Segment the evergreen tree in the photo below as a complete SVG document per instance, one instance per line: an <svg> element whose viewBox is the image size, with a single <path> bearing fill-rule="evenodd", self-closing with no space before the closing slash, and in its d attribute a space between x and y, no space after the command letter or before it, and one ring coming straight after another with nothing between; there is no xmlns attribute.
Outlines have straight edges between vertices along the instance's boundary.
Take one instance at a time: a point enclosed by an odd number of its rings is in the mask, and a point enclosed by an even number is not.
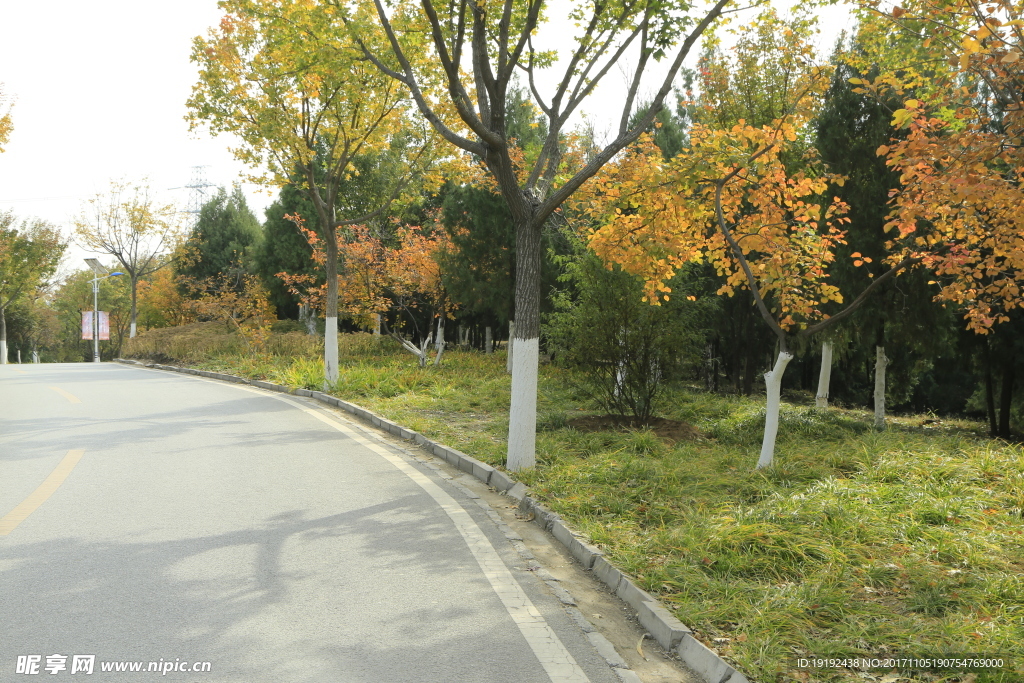
<svg viewBox="0 0 1024 683"><path fill-rule="evenodd" d="M899 178L876 152L881 145L888 144L895 133L891 125L892 111L902 106L900 102L879 100L854 91L850 78L875 78L876 73L864 74L840 60L815 123L816 144L821 157L831 171L848 177L844 185L831 190L850 206L845 245L837 246L835 263L830 266L830 277L843 291L855 297L871 283L870 274L878 271L886 255L885 244L890 237L885 230L890 190L899 186ZM928 274L914 269L884 284L868 303L839 326L841 362L834 371L832 396L861 405L871 403L876 347L883 347L888 361L886 385L887 406L905 404L914 397L914 387L937 360L955 350L956 326L953 313L932 302L936 291L928 282ZM855 267L855 252L870 260L866 266ZM929 377L929 384L941 379Z"/></svg>
<svg viewBox="0 0 1024 683"><path fill-rule="evenodd" d="M299 299L287 289L277 274L283 272L294 274L307 274L318 278L318 284L323 283L323 273L311 260L312 248L290 219L285 219L285 215L300 215L308 224L315 219L315 209L303 190L291 183L282 187L278 199L266 210L262 238L254 253L254 270L270 293L270 300L281 318L297 319L299 312Z"/></svg>
<svg viewBox="0 0 1024 683"><path fill-rule="evenodd" d="M185 254L177 270L179 274L197 283L212 278L227 277L237 282L240 288L243 275L252 271L252 255L260 239L260 224L249 208L240 187L236 186L229 195L223 187L219 188L217 194L202 206L198 220L190 235Z"/></svg>

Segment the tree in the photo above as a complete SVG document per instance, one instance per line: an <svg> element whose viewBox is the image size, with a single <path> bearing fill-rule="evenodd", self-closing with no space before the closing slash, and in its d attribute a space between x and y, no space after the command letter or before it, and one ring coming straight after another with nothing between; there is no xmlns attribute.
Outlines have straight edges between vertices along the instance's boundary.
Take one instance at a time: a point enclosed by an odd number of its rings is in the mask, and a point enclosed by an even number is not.
<svg viewBox="0 0 1024 683"><path fill-rule="evenodd" d="M77 237L85 248L114 257L128 276L131 292L131 305L129 337L134 338L137 330L138 283L144 278L169 265L170 261L162 257L173 249L183 233L184 215L171 204L161 204L151 197L147 185L134 185L121 181L112 181L108 195L98 194L88 202L88 209L73 220Z"/></svg>
<svg viewBox="0 0 1024 683"><path fill-rule="evenodd" d="M92 359L93 341L82 340L82 312L93 310L94 303L92 281L97 276L91 269L73 272L64 279L53 296L52 307L56 311L59 323L59 346L54 350L57 362L79 362ZM131 315L131 286L125 277L115 277L104 280L99 289L97 301L99 309L109 313L111 338L108 344L100 343L101 358L111 359L116 358L130 329Z"/></svg>
<svg viewBox="0 0 1024 683"><path fill-rule="evenodd" d="M654 303L672 296L667 281L686 262L711 263L726 280L718 293L730 294L742 286L751 290L758 312L776 337L778 352L774 368L765 375L768 396L765 432L758 468L769 466L773 462L783 372L793 357L791 346L797 340L816 334L841 321L864 303L872 292L899 272L921 261L909 256L873 278L872 283L840 311L828 317L821 308L830 302L843 303L843 294L827 279L836 246L843 242L846 206L838 199L823 200L829 185L843 180L812 167L791 173L783 162L787 144L799 139L796 127L783 121L759 129L743 124L725 132L694 126L689 148L667 163L648 139L602 176L585 208L598 220L590 244L599 255L644 278L646 299ZM854 252L854 265L865 266L868 260Z"/></svg>
<svg viewBox="0 0 1024 683"><path fill-rule="evenodd" d="M555 311L546 317L545 334L556 351L556 362L579 369L579 387L605 410L636 426L643 426L654 416L665 384L679 378L685 365L696 360L700 328L700 312L693 296L677 296L666 306L650 306L643 299L643 281L615 266L610 269L574 234L574 253L560 259L565 270L561 278L566 287L555 295ZM677 288L681 295L686 286L680 283ZM674 280L681 281L685 276L681 272Z"/></svg>
<svg viewBox="0 0 1024 683"><path fill-rule="evenodd" d="M300 215L306 223L315 223L317 215L311 203L302 190L300 178L299 185L292 183L282 186L277 200L267 208L261 238L255 251L254 266L269 294L270 300L281 318L300 319L299 300L276 274L283 272L309 275L319 279L318 284L324 284L322 269L311 259L311 247L293 221L286 219L286 215Z"/></svg>
<svg viewBox="0 0 1024 683"><path fill-rule="evenodd" d="M495 6L469 0L442 2L423 0L419 9L410 0L387 10L382 0L374 0L372 8L356 8L345 14L349 27L369 60L408 89L422 114L449 143L481 159L496 183L511 213L516 239L515 343L507 466L515 471L535 465L537 363L539 359L541 231L550 216L604 165L640 135L658 114L686 55L705 30L720 16L729 0L718 0L703 17L690 16L691 5L686 1L582 4L569 15L582 29L564 63L564 70L549 96L542 96L536 78L542 68L554 65L555 54L534 50L533 35L542 22L543 0L505 1ZM563 135L568 121L616 63L622 62L630 49L636 57L614 140L578 167L569 169L563 163ZM508 133L508 94L517 72L522 74L548 123L545 140L535 159L520 166ZM650 62L674 52L671 64L644 117L630 126L643 74ZM427 69L410 58L427 35L434 57ZM386 33L389 46L383 49L359 38L363 33L376 34L378 25ZM447 94L443 101L424 94L440 72ZM450 126L443 115L451 105L467 133ZM342 2L330 3L341 11Z"/></svg>
<svg viewBox="0 0 1024 683"><path fill-rule="evenodd" d="M233 279L238 289L242 289L244 275L251 270L250 262L257 247L261 234L259 222L249 209L240 187L236 185L230 195L223 187L201 207L199 218L183 250L186 254L176 269L179 275L198 280L213 278L223 275Z"/></svg>
<svg viewBox="0 0 1024 683"><path fill-rule="evenodd" d="M148 279L140 280L138 287L138 324L142 329L181 326L195 321L195 313L189 301L183 294L178 279L171 268L163 268L150 275Z"/></svg>
<svg viewBox="0 0 1024 683"><path fill-rule="evenodd" d="M8 363L6 311L9 306L25 297L36 293L56 271L67 244L62 239L57 227L38 219L23 220L16 226L17 220L12 212L0 212L0 364Z"/></svg>
<svg viewBox="0 0 1024 683"><path fill-rule="evenodd" d="M13 129L13 122L11 116L11 105L8 104L8 99L4 93L2 84L0 84L0 154L4 151L3 146L9 141L11 133Z"/></svg>
<svg viewBox="0 0 1024 683"><path fill-rule="evenodd" d="M213 132L238 135L242 144L234 150L236 157L254 167L269 169L260 180L282 186L289 182L298 167L317 218L314 226L325 247L325 384L336 383L338 375L338 260L336 232L340 227L362 224L381 214L433 161L432 134L408 116L406 94L360 55L334 22L331 14L311 3L297 1L225 0L220 6L226 11L220 25L205 38L195 38L192 59L200 68L200 77L188 102L193 128L205 122ZM371 166L381 172L365 174ZM363 39L375 40L369 32Z"/></svg>
<svg viewBox="0 0 1024 683"><path fill-rule="evenodd" d="M977 4L964 1L941 3L922 0L894 9L888 19L901 30L926 25L929 35L922 43L945 57L959 81L958 98L952 101L933 91L918 92L893 113L893 125L900 133L876 151L900 175L901 187L894 195L886 229L890 232L890 260L909 257L919 258L941 288L935 298L963 310L968 328L985 335L995 323L1008 321L1011 312L1024 305L1024 219L1018 210L1024 200L1024 154L1019 143L1024 130L1024 4L1010 0ZM855 81L864 93L906 95L905 75L897 72Z"/></svg>
<svg viewBox="0 0 1024 683"><path fill-rule="evenodd" d="M348 227L338 235L337 250L346 266L338 285L339 311L357 324L365 327L381 323L387 328L386 317L389 312L398 322L387 332L406 349L418 357L421 367L425 366L428 347L433 334L429 321L425 330L420 328L417 313L425 313L428 321L437 320L438 353L434 363L439 365L443 346L443 328L454 307L445 289L438 260L441 253L451 251L452 246L444 230L436 225L428 236L417 226L401 225L396 228L392 245L367 226ZM316 278L307 274L279 273L291 291L317 306L328 293L325 285L316 286ZM304 220L298 216L291 216L313 249L313 260L321 264L327 257L319 235L304 227ZM421 342L419 347L403 337L400 331L410 325Z"/></svg>

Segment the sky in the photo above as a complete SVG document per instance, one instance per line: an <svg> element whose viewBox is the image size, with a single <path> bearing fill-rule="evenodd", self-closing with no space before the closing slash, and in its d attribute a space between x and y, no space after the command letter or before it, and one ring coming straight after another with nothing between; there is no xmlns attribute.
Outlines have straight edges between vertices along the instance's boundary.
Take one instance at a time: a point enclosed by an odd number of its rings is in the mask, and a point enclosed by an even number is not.
<svg viewBox="0 0 1024 683"><path fill-rule="evenodd" d="M135 0L53 0L47 3L9 1L0 2L0 25L5 29L0 45L0 81L6 96L13 99L13 134L0 158L0 210L10 210L20 217L39 217L67 229L88 198L104 192L114 178L137 182L146 178L155 195L186 208L197 165L208 183L229 188L248 170L230 154L228 138L188 129L185 104L198 73L189 58L192 40L220 20L216 0L178 0L172 4ZM820 47L827 56L839 30L850 25L844 11L833 11L824 22ZM258 219L277 193L244 182L242 187ZM609 92L598 97L588 109L592 118L615 108L614 81L623 82L622 74L609 73ZM73 246L67 257L69 269L76 270L87 253ZM549 13L554 21L559 14L557 0ZM565 35L557 25L552 34Z"/></svg>
<svg viewBox="0 0 1024 683"><path fill-rule="evenodd" d="M232 159L226 138L189 133L185 105L198 70L190 61L191 41L220 19L215 0L177 0L173 4L132 0L54 1L48 3L0 1L0 25L5 29L0 45L0 78L5 94L15 100L12 112L14 131L0 158L0 210L10 210L20 217L39 217L66 228L88 198L106 191L112 178L139 181L147 177L155 195L186 207L194 166L202 166L208 182L229 187L240 179L244 166ZM244 185L251 206L259 219L272 198L254 186ZM72 249L71 258L87 255Z"/></svg>

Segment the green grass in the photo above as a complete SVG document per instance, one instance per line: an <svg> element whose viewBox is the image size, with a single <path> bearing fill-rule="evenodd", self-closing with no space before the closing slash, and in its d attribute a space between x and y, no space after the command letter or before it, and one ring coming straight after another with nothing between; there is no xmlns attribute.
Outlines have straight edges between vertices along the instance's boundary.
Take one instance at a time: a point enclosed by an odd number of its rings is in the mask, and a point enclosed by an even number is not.
<svg viewBox="0 0 1024 683"><path fill-rule="evenodd" d="M764 419L762 400L703 394L678 387L671 394L669 417L697 426L702 438L671 444L645 429L585 433L570 428L567 421L592 409L572 388L565 371L542 364L538 400L538 467L519 476L539 499L589 536L644 588L658 595L703 640L757 681L863 681L858 672L814 670L807 678L794 669L795 658L813 653L840 656L1001 654L1017 668L995 673L918 672L903 680L1001 682L1024 681L1024 450L977 436L979 425L948 419L937 428L914 416L896 418L883 433L872 430L867 412L813 409L784 403L774 467L754 472ZM504 369L505 356L448 351L441 368L418 368L414 358L389 341L357 334L343 339L341 377L334 393L496 466L503 464L510 380ZM203 341L201 366L301 387L318 387L323 363L312 353L244 358ZM145 336L146 351L160 345Z"/></svg>

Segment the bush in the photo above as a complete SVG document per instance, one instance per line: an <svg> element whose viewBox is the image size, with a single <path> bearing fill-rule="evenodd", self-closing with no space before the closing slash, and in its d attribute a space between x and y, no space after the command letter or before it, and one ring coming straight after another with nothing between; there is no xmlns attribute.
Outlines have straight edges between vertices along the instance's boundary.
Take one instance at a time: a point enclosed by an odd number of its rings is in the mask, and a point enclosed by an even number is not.
<svg viewBox="0 0 1024 683"><path fill-rule="evenodd" d="M578 388L607 412L643 422L654 416L659 395L665 383L678 378L689 363L696 360L696 350L702 334L698 328L699 306L681 297L660 306L652 306L643 300L642 282L617 267L607 269L597 256L580 246L576 254L564 259L565 273L561 279L569 287L554 296L555 312L548 316L545 334L558 362L579 371Z"/></svg>

